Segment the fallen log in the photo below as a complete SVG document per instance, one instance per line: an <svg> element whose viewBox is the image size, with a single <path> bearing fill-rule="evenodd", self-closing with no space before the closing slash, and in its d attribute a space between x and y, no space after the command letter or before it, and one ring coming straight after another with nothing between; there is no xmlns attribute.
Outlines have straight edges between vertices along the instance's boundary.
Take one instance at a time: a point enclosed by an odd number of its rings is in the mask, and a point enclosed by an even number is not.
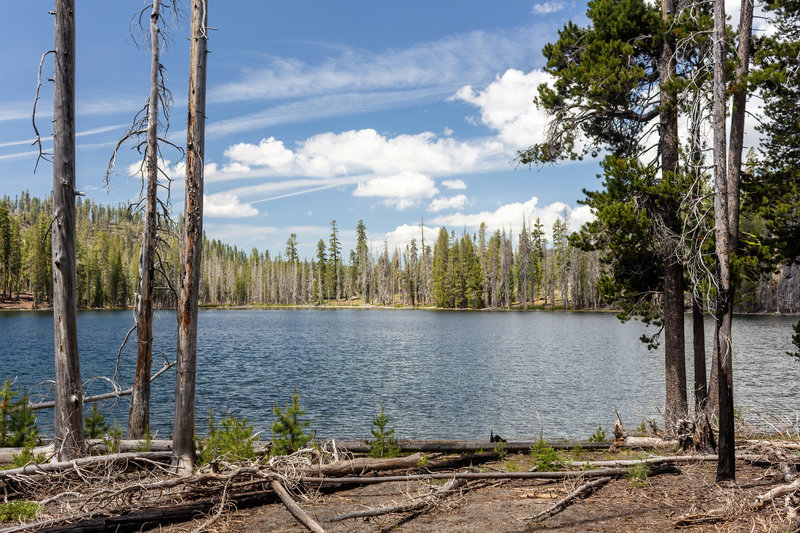
<svg viewBox="0 0 800 533"><path fill-rule="evenodd" d="M122 453L106 455L85 457L71 461L37 464L31 464L23 467L5 470L0 470L0 480L40 474L44 474L58 472L82 467L95 466L100 466L123 462L150 461L163 461L171 459L171 452L138 452L134 453Z"/></svg>
<svg viewBox="0 0 800 533"><path fill-rule="evenodd" d="M431 471L437 470L454 469L480 464L491 461L499 460L500 456L497 452L492 451L462 455L458 457L442 458L428 461L426 464L419 464L420 468Z"/></svg>
<svg viewBox="0 0 800 533"><path fill-rule="evenodd" d="M490 451L496 449L497 443L486 441L442 440L402 440L397 443L403 452L444 453L464 453ZM552 441L545 441L547 445L555 449L571 449L577 446L589 450L598 450L607 449L612 446L613 442L598 442L556 440ZM520 452L527 453L536 445L538 441L508 441L503 444L505 451L516 453ZM370 445L363 441L337 441L338 445L352 453L369 453Z"/></svg>
<svg viewBox="0 0 800 533"><path fill-rule="evenodd" d="M789 484L783 485L776 487L765 493L757 497L753 506L758 509L763 507L775 499L795 492L796 491L800 490L800 478L799 478Z"/></svg>
<svg viewBox="0 0 800 533"><path fill-rule="evenodd" d="M269 485L278 496L289 511L297 521L309 530L315 533L325 533L325 530L298 505L291 497L281 483L276 480L272 480Z"/></svg>
<svg viewBox="0 0 800 533"><path fill-rule="evenodd" d="M83 399L83 404L87 403L112 399L118 399L132 394L133 388L106 393L90 396L85 396ZM48 401L34 404L28 404L28 408L32 410L38 410L56 407L54 401ZM155 374L150 379L151 383L160 376L175 365L175 361L171 363L166 364Z"/></svg>
<svg viewBox="0 0 800 533"><path fill-rule="evenodd" d="M339 515L331 519L331 522L335 522L350 519L363 518L379 516L386 514L414 511L424 509L435 504L440 496L450 493L456 490L466 483L464 480L454 478L447 482L440 488L434 492L417 501L413 501L386 507L356 511Z"/></svg>
<svg viewBox="0 0 800 533"><path fill-rule="evenodd" d="M609 482L613 478L606 476L595 480L584 483L565 497L543 511L534 516L517 519L521 521L537 521L545 519L560 512L572 503L577 498L593 491Z"/></svg>
<svg viewBox="0 0 800 533"><path fill-rule="evenodd" d="M625 475L628 469L620 468L604 469L581 471L527 472L485 472L481 473L467 472L400 475L392 476L359 476L337 477L320 477L302 476L299 481L311 485L352 484L370 484L390 482L400 482L436 479L488 480L503 479L562 479L576 477L599 477L608 476L615 477Z"/></svg>
<svg viewBox="0 0 800 533"><path fill-rule="evenodd" d="M138 532L151 527L190 520L207 513L219 504L218 498L209 498L188 503L171 505L147 509L126 511L114 516L97 513L85 513L0 529L0 533L16 533L35 530L40 533L56 533L127 532ZM231 501L239 510L275 502L279 499L272 490L256 491L232 496Z"/></svg>
<svg viewBox="0 0 800 533"><path fill-rule="evenodd" d="M800 442L787 441L783 440L763 439L743 439L737 440L737 444L760 446L767 446L783 448L793 450L800 450Z"/></svg>
<svg viewBox="0 0 800 533"><path fill-rule="evenodd" d="M414 454L406 457L384 458L357 458L320 465L315 465L306 471L311 475L322 476L341 476L351 474L362 474L369 471L378 471L399 469L416 467L423 459L422 454Z"/></svg>
<svg viewBox="0 0 800 533"><path fill-rule="evenodd" d="M611 468L635 466L639 464L660 464L664 463L713 461L717 461L717 455L691 455L669 456L659 456L630 460L612 460L590 461L567 461L562 463L568 466L581 468L584 467L607 467Z"/></svg>

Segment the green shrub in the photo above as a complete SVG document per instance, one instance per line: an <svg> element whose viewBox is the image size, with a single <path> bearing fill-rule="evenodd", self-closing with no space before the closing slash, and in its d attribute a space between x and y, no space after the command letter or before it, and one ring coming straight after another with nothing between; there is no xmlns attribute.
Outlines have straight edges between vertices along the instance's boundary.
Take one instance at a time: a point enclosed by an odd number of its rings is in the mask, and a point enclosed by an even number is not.
<svg viewBox="0 0 800 533"><path fill-rule="evenodd" d="M598 425L598 428L594 434L589 438L589 442L605 442L606 438L606 434L601 425Z"/></svg>
<svg viewBox="0 0 800 533"><path fill-rule="evenodd" d="M555 449L550 446L540 438L531 450L531 462L535 471L550 471L559 470L563 465Z"/></svg>
<svg viewBox="0 0 800 533"><path fill-rule="evenodd" d="M102 438L109 428L104 416L99 410L97 406L97 402L93 402L91 411L84 417L84 425L85 437L93 439Z"/></svg>
<svg viewBox="0 0 800 533"><path fill-rule="evenodd" d="M635 487L645 487L648 483L648 479L649 468L647 464L643 463L640 463L628 468L626 472L626 478L630 480Z"/></svg>
<svg viewBox="0 0 800 533"><path fill-rule="evenodd" d="M13 521L19 521L21 522L35 518L40 509L40 505L36 502L32 501L11 501L0 505L0 522Z"/></svg>
<svg viewBox="0 0 800 533"><path fill-rule="evenodd" d="M255 458L255 453L253 447L253 442L258 436L254 434L253 425L248 425L245 418L239 419L227 413L219 428L216 424L212 410L210 410L208 427L209 433L208 437L200 438L198 447L200 452L198 466L211 463L222 459L229 462L250 460Z"/></svg>
<svg viewBox="0 0 800 533"><path fill-rule="evenodd" d="M31 463L39 464L43 463L48 459L44 453L37 454L34 457L33 450L38 443L38 438L31 434L28 439L23 444L22 450L20 454L14 455L13 460L13 468L23 467Z"/></svg>
<svg viewBox="0 0 800 533"><path fill-rule="evenodd" d="M0 392L0 446L21 447L30 439L38 440L39 433L35 423L35 416L29 405L29 398L25 391L21 392L12 389L12 383L7 377Z"/></svg>
<svg viewBox="0 0 800 533"><path fill-rule="evenodd" d="M114 454L119 453L123 434L122 430L118 425L116 418L115 417L113 426L107 429L103 435L102 440L109 454Z"/></svg>
<svg viewBox="0 0 800 533"><path fill-rule="evenodd" d="M292 395L291 403L287 405L284 412L275 404L273 411L275 419L271 427L273 433L271 454L276 455L284 455L292 453L304 447L313 437L313 433L307 434L304 430L310 426L310 421L304 420L299 417L305 416L305 409L299 405L299 392L295 389Z"/></svg>
<svg viewBox="0 0 800 533"><path fill-rule="evenodd" d="M137 452L147 452L152 451L152 437L149 426L146 429L145 434L143 439L138 441L136 449Z"/></svg>
<svg viewBox="0 0 800 533"><path fill-rule="evenodd" d="M395 437L395 428L388 430L385 428L389 421L389 416L385 414L383 405L382 404L380 414L375 417L373 421L375 428L370 431L375 440L370 443L370 448L369 455L372 457L395 457L399 455L400 451L397 440Z"/></svg>
<svg viewBox="0 0 800 533"><path fill-rule="evenodd" d="M504 460L508 453L506 447L506 443L502 441L498 441L495 446L494 451L498 455L498 460Z"/></svg>
<svg viewBox="0 0 800 533"><path fill-rule="evenodd" d="M645 421L646 420L642 420L639 426L636 431L635 436L640 437L644 437L648 436L648 432L647 425Z"/></svg>

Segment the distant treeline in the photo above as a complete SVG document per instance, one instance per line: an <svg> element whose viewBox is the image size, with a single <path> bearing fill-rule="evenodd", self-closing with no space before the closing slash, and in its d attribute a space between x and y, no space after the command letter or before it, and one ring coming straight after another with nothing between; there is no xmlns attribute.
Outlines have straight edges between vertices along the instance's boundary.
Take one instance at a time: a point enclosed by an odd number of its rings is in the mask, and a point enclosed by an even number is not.
<svg viewBox="0 0 800 533"><path fill-rule="evenodd" d="M606 266L601 263L597 251L583 251L571 243L566 220L557 219L552 229L552 242L547 241L541 221L523 221L522 230L516 235L500 230L489 232L484 224L474 233L455 234L442 227L435 236L423 233L401 248L384 244L378 252L369 248L365 224L360 220L356 230L356 247L346 254L342 251L337 224L332 220L330 234L318 241L314 257L302 259L298 256L296 234L289 235L285 249L273 253L252 249L249 253L217 240L205 239L199 304L207 306L281 305L325 304L331 302L475 309L535 307L578 309L610 308L614 303L601 300L598 289ZM105 206L79 198L77 202L77 285L78 305L87 308L129 307L135 304L142 219L123 206ZM41 200L25 192L13 198L6 196L0 200L0 296L11 300L23 292L32 293L36 306L47 305L51 301L52 281L49 231L52 207L49 198ZM800 312L800 274L795 263L761 271L744 278L737 293L737 310L745 312ZM160 307L174 307L179 249L176 224L164 222L157 257L158 267L156 301Z"/></svg>

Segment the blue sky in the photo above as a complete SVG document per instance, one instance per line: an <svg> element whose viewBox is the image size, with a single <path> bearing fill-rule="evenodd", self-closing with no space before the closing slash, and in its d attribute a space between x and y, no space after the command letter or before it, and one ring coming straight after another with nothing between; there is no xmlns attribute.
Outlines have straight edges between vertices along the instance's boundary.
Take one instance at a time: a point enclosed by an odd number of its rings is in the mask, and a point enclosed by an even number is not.
<svg viewBox="0 0 800 533"><path fill-rule="evenodd" d="M384 243L403 244L418 233L423 216L427 232L446 224L449 229L475 231L480 222L518 232L523 218L540 216L548 226L566 209L574 228L590 216L587 209L577 205L583 187L597 188L595 161L534 170L512 164L516 150L541 139L545 118L532 104L536 86L543 81L541 49L568 19L582 21L586 4L571 2L406 1L401 3L343 0L335 2L211 2L208 77L205 228L208 235L246 249L282 251L290 233L297 233L303 255L310 256L317 241L328 236L330 221L336 218L346 250L352 246L356 222L362 217L376 252ZM149 72L148 50L138 47L130 35L130 18L146 5L143 1L80 0L77 7L77 69L78 188L99 202L112 204L137 199L140 181L131 175L138 153L126 148L121 152L109 190L103 189L103 175L114 144L147 99ZM0 70L0 193L14 195L24 189L43 197L52 187L51 165L43 162L35 174L30 115L40 55L53 46L51 2L27 1L6 5L0 35L5 55ZM179 20L168 17L171 43L161 56L173 95L171 139L184 145L188 47L185 15ZM182 170L177 154L166 151L169 171L175 177L171 199L176 210L182 210ZM45 136L51 132L52 83L44 85L37 124ZM45 77L53 70L49 58L44 64Z"/></svg>

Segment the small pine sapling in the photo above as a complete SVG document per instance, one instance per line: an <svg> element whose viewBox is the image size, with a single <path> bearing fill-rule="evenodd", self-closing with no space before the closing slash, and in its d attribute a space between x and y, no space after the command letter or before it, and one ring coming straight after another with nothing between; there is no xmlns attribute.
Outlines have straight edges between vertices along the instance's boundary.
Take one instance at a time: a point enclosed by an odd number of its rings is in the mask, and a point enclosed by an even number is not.
<svg viewBox="0 0 800 533"><path fill-rule="evenodd" d="M99 410L97 406L97 402L93 402L91 411L84 417L84 422L85 434L87 438L95 439L100 438L105 434L108 429L108 425L103 414Z"/></svg>
<svg viewBox="0 0 800 533"><path fill-rule="evenodd" d="M119 453L121 445L122 435L122 430L118 425L116 418L115 417L113 426L107 429L102 438L102 440L109 454L114 454Z"/></svg>
<svg viewBox="0 0 800 533"><path fill-rule="evenodd" d="M20 393L14 392L10 396L19 396L17 400L13 401L8 412L8 417L5 430L6 432L5 445L13 447L20 447L25 446L26 442L34 442L34 446L38 442L39 434L34 413L29 404L29 397L24 390Z"/></svg>
<svg viewBox="0 0 800 533"><path fill-rule="evenodd" d="M373 421L375 428L370 431L375 440L370 443L370 450L369 455L372 457L395 457L399 455L400 449L397 439L395 437L395 429L386 430L386 427L389 421L389 416L385 414L383 405L382 404L380 414L375 417Z"/></svg>
<svg viewBox="0 0 800 533"><path fill-rule="evenodd" d="M12 462L14 468L18 468L23 467L29 464L40 464L46 462L47 458L45 454L41 453L36 455L33 454L33 450L38 443L38 437L32 433L23 444L21 453L14 455Z"/></svg>
<svg viewBox="0 0 800 533"><path fill-rule="evenodd" d="M12 384L10 380L6 378L3 386L0 390L0 446L9 446L8 442L7 444L10 419L14 404L13 399L17 394L17 392L11 389Z"/></svg>
<svg viewBox="0 0 800 533"><path fill-rule="evenodd" d="M601 425L598 425L598 428L594 434L589 438L589 442L605 442L606 438L606 434L604 430Z"/></svg>
<svg viewBox="0 0 800 533"><path fill-rule="evenodd" d="M273 433L271 455L285 455L290 454L302 448L308 442L313 439L313 433L307 434L304 429L310 427L310 421L299 418L305 415L305 409L299 405L299 392L295 389L292 395L291 403L287 405L284 412L275 404L273 412L275 419L270 429Z"/></svg>
<svg viewBox="0 0 800 533"><path fill-rule="evenodd" d="M254 425L248 425L245 418L239 419L227 412L219 427L217 426L212 410L210 410L208 428L209 433L208 437L199 439L199 451L198 466L214 463L220 459L229 462L246 461L256 458L252 442L258 437L254 432Z"/></svg>
<svg viewBox="0 0 800 533"><path fill-rule="evenodd" d="M562 467L562 463L555 449L548 445L545 441L540 438L532 448L531 451L531 462L533 466L532 470L541 472L548 471L553 471Z"/></svg>

